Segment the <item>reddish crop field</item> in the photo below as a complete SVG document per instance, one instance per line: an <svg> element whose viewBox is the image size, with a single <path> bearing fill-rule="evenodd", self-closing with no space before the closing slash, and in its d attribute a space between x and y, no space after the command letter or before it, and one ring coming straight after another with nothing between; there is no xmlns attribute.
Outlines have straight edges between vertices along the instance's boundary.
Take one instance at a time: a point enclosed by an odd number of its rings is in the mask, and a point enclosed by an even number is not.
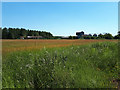
<svg viewBox="0 0 120 90"><path fill-rule="evenodd" d="M46 48L61 47L63 47L73 45L80 45L92 43L99 42L111 41L112 42L117 42L117 40L77 40L79 39L73 40L64 40L66 39L60 40L54 40L42 39L36 40L38 39L30 39L26 40L28 39L22 40L17 40L19 39L15 40L10 40L6 39L8 40L2 40L2 53L4 54L15 51L28 50L40 49L45 47Z"/></svg>

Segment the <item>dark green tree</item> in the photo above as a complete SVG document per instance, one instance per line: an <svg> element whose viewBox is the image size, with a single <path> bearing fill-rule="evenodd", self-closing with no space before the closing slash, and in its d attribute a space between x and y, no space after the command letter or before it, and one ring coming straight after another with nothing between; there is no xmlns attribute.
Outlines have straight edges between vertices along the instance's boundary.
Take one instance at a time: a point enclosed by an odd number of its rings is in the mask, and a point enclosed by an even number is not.
<svg viewBox="0 0 120 90"><path fill-rule="evenodd" d="M22 36L25 38L27 38L27 36L42 36L44 38L48 39L52 39L53 37L53 35L49 32L41 31L31 30L27 30L23 28L19 29L20 28L10 28L6 29L8 28L3 28L2 31L2 39L18 39Z"/></svg>
<svg viewBox="0 0 120 90"><path fill-rule="evenodd" d="M103 37L105 36L100 33L98 36L99 39L105 38Z"/></svg>
<svg viewBox="0 0 120 90"><path fill-rule="evenodd" d="M71 36L69 36L69 39L73 39L73 37Z"/></svg>
<svg viewBox="0 0 120 90"><path fill-rule="evenodd" d="M7 39L8 37L8 32L7 28L3 28L2 31L2 37L3 39Z"/></svg>
<svg viewBox="0 0 120 90"><path fill-rule="evenodd" d="M104 36L105 39L113 39L113 38L112 34L108 33L107 32Z"/></svg>
<svg viewBox="0 0 120 90"><path fill-rule="evenodd" d="M94 37L97 37L97 34L93 34Z"/></svg>

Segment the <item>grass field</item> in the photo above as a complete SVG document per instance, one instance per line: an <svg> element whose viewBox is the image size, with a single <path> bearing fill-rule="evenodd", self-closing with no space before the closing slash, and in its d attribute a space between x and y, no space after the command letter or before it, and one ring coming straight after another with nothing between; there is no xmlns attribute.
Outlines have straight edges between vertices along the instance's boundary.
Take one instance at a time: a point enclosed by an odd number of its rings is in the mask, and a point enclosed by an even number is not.
<svg viewBox="0 0 120 90"><path fill-rule="evenodd" d="M117 87L117 83L113 83L112 81L119 78L118 73L120 70L120 62L118 59L118 50L119 44L118 46L117 40L3 40L3 51L2 49L3 57L3 88L52 88L104 88L115 88Z"/></svg>

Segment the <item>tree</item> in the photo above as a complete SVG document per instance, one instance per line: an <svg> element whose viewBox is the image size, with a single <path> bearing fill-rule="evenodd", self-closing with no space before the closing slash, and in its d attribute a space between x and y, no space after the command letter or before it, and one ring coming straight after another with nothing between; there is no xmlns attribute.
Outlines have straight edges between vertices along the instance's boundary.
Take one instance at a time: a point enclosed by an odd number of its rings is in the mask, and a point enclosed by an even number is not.
<svg viewBox="0 0 120 90"><path fill-rule="evenodd" d="M21 28L20 31L20 36L22 36L26 37L27 35L27 31L23 28Z"/></svg>
<svg viewBox="0 0 120 90"><path fill-rule="evenodd" d="M39 32L37 31L33 31L34 35L35 36L39 36Z"/></svg>
<svg viewBox="0 0 120 90"><path fill-rule="evenodd" d="M120 31L118 31L118 35L120 36Z"/></svg>
<svg viewBox="0 0 120 90"><path fill-rule="evenodd" d="M104 36L103 34L102 36L101 32L98 36L98 38L101 38L99 39L104 38Z"/></svg>
<svg viewBox="0 0 120 90"><path fill-rule="evenodd" d="M91 36L93 35L89 34L90 37L93 37Z"/></svg>
<svg viewBox="0 0 120 90"><path fill-rule="evenodd" d="M115 35L114 38L115 39L120 39L120 36L119 35Z"/></svg>
<svg viewBox="0 0 120 90"><path fill-rule="evenodd" d="M97 37L97 34L93 34L94 37Z"/></svg>
<svg viewBox="0 0 120 90"><path fill-rule="evenodd" d="M69 36L69 39L73 39L73 37L71 36Z"/></svg>
<svg viewBox="0 0 120 90"><path fill-rule="evenodd" d="M92 36L91 39L96 39L96 37L94 36Z"/></svg>
<svg viewBox="0 0 120 90"><path fill-rule="evenodd" d="M88 35L82 37L85 39L90 39L92 38Z"/></svg>
<svg viewBox="0 0 120 90"><path fill-rule="evenodd" d="M120 39L120 31L118 31L118 35L116 35L115 34L114 39Z"/></svg>
<svg viewBox="0 0 120 90"><path fill-rule="evenodd" d="M113 39L113 38L112 34L108 33L107 32L104 36L105 39Z"/></svg>
<svg viewBox="0 0 120 90"><path fill-rule="evenodd" d="M73 39L77 39L77 37L75 36L73 36Z"/></svg>
<svg viewBox="0 0 120 90"><path fill-rule="evenodd" d="M8 32L7 28L3 28L2 31L2 37L3 39L7 39L8 37Z"/></svg>
<svg viewBox="0 0 120 90"><path fill-rule="evenodd" d="M23 28L19 29L20 28L10 28L6 29L8 28L3 28L2 31L2 35L3 33L2 38L3 39L18 39L22 36L24 36L25 39L27 36L43 36L45 38L49 38L47 39L52 38L53 38L53 35L49 32L42 31L41 33L41 31L31 30L27 30Z"/></svg>
<svg viewBox="0 0 120 90"><path fill-rule="evenodd" d="M16 36L13 28L8 28L8 39L15 39L15 35Z"/></svg>

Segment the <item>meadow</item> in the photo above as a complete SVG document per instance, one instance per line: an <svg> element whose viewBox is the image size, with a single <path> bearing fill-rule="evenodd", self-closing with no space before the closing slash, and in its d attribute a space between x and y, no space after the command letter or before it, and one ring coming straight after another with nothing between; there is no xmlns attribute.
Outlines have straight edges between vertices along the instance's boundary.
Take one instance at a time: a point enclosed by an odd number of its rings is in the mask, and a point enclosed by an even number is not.
<svg viewBox="0 0 120 90"><path fill-rule="evenodd" d="M5 88L116 88L118 85L118 83L112 81L120 78L118 74L120 70L120 62L118 56L118 49L120 45L117 44L119 44L117 40L49 40L45 39L47 40L3 40L2 46L3 50L2 49L3 56L2 65L3 69L2 76L3 74L2 81L2 87Z"/></svg>
<svg viewBox="0 0 120 90"><path fill-rule="evenodd" d="M15 39L16 40L11 39L7 39L5 40L6 39L2 40L2 50L3 48L2 52L4 56L5 55L8 53L16 51L30 50L34 50L37 49L37 50L45 47L47 48L60 47L64 47L72 45L81 45L88 44L96 42L105 42L103 41L117 42L117 40L74 40L76 39L72 40L71 39L69 40L64 40L66 39L60 40L45 39L44 40L42 39L39 40L35 39L37 40L31 39L27 39L23 40Z"/></svg>

